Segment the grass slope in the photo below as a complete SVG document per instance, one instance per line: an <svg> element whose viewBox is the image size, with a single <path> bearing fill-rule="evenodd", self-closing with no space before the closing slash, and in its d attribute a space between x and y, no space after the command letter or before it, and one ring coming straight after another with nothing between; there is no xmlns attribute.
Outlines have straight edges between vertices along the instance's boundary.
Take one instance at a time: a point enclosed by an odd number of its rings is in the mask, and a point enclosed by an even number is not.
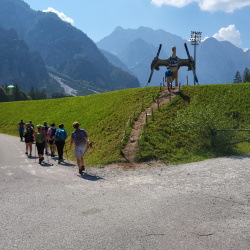
<svg viewBox="0 0 250 250"><path fill-rule="evenodd" d="M144 109L152 102L152 95L156 96L159 92L157 87L144 88L130 89L80 97L31 101L0 103L0 133L4 133L12 135L18 135L17 124L22 118L26 122L32 120L35 125L42 124L45 120L49 124L54 121L57 128L59 123L63 123L69 136L73 130L72 124L75 120L81 123L81 128L85 128L94 146L86 153L85 160L87 165L100 164L106 164L110 162L124 161L120 154L120 142L123 137L125 124L128 120L130 114L136 109L134 120L140 114L142 101L144 101ZM73 159L73 150L68 154ZM69 140L67 140L67 148L69 148Z"/></svg>
<svg viewBox="0 0 250 250"><path fill-rule="evenodd" d="M214 129L250 129L250 103L249 99L250 93L250 83L245 84L233 84L193 86L185 86L181 88L180 95L167 105L154 113L154 119L148 122L140 142L141 150L141 154L137 153L137 160L142 161L150 159L161 159L166 162L173 163L190 162L218 156L244 154L250 153L250 141L236 144L235 142L250 138L250 132L237 132L233 130L227 131L217 131Z"/></svg>

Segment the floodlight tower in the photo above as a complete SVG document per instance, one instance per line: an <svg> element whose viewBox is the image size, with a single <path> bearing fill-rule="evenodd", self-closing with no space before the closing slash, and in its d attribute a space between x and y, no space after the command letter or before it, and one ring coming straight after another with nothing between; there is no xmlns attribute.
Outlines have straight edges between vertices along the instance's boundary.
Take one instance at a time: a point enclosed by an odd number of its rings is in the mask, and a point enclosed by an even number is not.
<svg viewBox="0 0 250 250"><path fill-rule="evenodd" d="M198 45L200 43L201 39L201 34L202 32L195 31L191 31L191 35L190 42L191 40L191 45L194 45L194 59L195 65L194 70L195 74L194 75L196 74L196 45ZM195 78L194 80L194 86L195 84Z"/></svg>

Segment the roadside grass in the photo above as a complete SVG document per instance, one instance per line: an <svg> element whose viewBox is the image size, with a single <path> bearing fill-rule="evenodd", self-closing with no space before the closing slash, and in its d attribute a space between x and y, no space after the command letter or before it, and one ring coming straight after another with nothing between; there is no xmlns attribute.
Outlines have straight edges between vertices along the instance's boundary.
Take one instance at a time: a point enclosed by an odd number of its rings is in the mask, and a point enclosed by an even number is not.
<svg viewBox="0 0 250 250"><path fill-rule="evenodd" d="M171 164L192 162L220 156L250 154L250 141L246 142L236 143L245 139L250 139L250 131L236 131L236 129L250 129L250 82L243 84L223 84L213 85L185 86L181 88L180 95L175 98L169 103L154 113L154 118L147 123L140 142L141 154L137 152L136 161L143 161L155 159L159 159ZM230 130L228 131L217 131L218 129L223 130Z"/></svg>
<svg viewBox="0 0 250 250"><path fill-rule="evenodd" d="M154 113L153 118L149 118L140 141L141 154L137 152L136 161L144 161L156 159L172 164L192 162L220 156L250 154L250 141L242 142L246 139L250 139L250 131L236 131L243 129L250 129L250 83L243 84L226 84L191 86L184 86L177 97ZM31 101L0 103L0 133L18 136L17 123L22 119L26 122L32 120L35 125L39 124L55 122L57 128L59 123L63 123L68 134L66 149L69 149L70 134L74 131L72 123L77 120L87 132L92 143L92 147L88 150L84 158L87 165L102 165L114 162L123 162L122 151L126 144L134 122L142 111L150 105L160 92L159 87L149 87L145 88L130 89L80 97ZM67 153L70 159L74 159L73 149ZM125 123L127 133L124 135ZM130 123L128 122L131 115Z"/></svg>
<svg viewBox="0 0 250 250"><path fill-rule="evenodd" d="M71 124L77 120L87 132L92 143L92 147L87 152L84 158L87 165L101 165L113 162L121 162L125 160L120 153L120 143L124 134L124 128L131 113L135 113L131 120L131 125L142 111L142 101L144 110L154 101L152 95L156 97L159 93L159 87L149 87L144 88L128 89L86 96L78 97L32 101L12 102L0 103L0 133L3 133L18 136L17 123L22 119L26 122L32 121L35 125L42 124L45 120L49 124L54 121L58 129L58 123L63 123L68 135L66 146L67 150L69 149L70 136L74 129ZM73 150L67 152L69 157L73 159ZM123 148L129 136L124 137ZM131 126L128 126L127 129L127 134L131 131ZM65 152L63 157L67 158Z"/></svg>

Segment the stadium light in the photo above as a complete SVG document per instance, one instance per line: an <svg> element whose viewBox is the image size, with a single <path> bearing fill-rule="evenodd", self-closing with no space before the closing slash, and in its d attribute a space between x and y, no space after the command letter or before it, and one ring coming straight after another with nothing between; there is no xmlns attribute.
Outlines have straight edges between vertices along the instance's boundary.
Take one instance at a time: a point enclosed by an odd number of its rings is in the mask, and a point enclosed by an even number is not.
<svg viewBox="0 0 250 250"><path fill-rule="evenodd" d="M201 36L202 32L196 31L191 31L191 37L190 39L191 45L194 45L194 59L195 65L194 70L196 75L196 45L198 45L201 41ZM195 78L194 80L194 86L195 84Z"/></svg>

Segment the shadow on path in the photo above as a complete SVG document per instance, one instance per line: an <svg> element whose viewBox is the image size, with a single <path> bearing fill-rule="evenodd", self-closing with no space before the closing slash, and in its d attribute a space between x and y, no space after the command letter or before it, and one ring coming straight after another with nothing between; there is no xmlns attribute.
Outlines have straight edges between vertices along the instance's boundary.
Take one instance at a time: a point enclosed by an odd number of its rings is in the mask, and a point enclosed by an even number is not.
<svg viewBox="0 0 250 250"><path fill-rule="evenodd" d="M87 180L92 181L96 181L104 179L103 178L99 176L86 173L81 173L83 174L79 175L81 178Z"/></svg>

